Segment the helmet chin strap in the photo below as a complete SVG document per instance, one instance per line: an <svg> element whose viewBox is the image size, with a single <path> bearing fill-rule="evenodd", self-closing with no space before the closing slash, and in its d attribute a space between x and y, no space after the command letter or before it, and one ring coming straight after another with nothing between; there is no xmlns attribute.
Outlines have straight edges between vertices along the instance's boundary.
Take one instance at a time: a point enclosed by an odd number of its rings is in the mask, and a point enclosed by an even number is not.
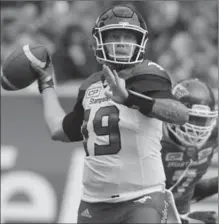
<svg viewBox="0 0 219 224"><path fill-rule="evenodd" d="M136 65L133 64L129 65L131 64L117 64L109 62L106 63L106 62L103 64L107 64L111 70L116 70L117 72L121 70L134 67Z"/></svg>

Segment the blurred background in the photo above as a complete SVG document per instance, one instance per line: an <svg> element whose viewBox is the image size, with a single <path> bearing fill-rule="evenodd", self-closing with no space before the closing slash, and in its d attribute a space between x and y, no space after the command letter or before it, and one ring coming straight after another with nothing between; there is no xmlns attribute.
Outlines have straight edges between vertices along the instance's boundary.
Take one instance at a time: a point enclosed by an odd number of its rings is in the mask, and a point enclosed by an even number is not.
<svg viewBox="0 0 219 224"><path fill-rule="evenodd" d="M146 57L162 65L170 74L173 83L188 77L197 77L209 83L214 91L216 100L218 97L218 4L217 0L197 1L151 1L146 1L51 1L1 1L1 64L18 45L35 43L45 45L50 52L55 67L57 88L62 106L66 111L70 111L74 105L77 89L81 82L93 72L97 71L100 67L95 58L91 46L91 32L96 19L102 12L112 6L120 3L132 6L140 12L145 19L149 30L149 40L147 44ZM83 159L83 153L79 152L81 148L81 144L64 144L51 141L42 117L40 97L35 83L29 88L16 92L6 92L1 90L2 95L1 100L1 161L2 201L2 222L8 223L13 222L19 223L42 222L75 222L76 217L74 212L76 211L80 196L80 171L75 168ZM195 209L205 208L217 210L217 197L213 197L198 205L194 205ZM217 175L217 153L206 177Z"/></svg>
<svg viewBox="0 0 219 224"><path fill-rule="evenodd" d="M120 3L120 1L30 1L19 1L15 2L11 1L1 1L1 61L3 61L7 56L17 45L29 43L39 43L45 45L51 53L55 67L58 84L68 81L87 77L99 68L89 44L92 28L98 15L111 6ZM149 1L121 2L124 4L130 5L137 9L144 17L148 25L150 37L147 47L147 53L146 57L159 63L170 72L173 81L177 81L184 78L193 76L198 77L208 82L213 88L217 89L218 71L217 59L218 41L218 14L217 1Z"/></svg>

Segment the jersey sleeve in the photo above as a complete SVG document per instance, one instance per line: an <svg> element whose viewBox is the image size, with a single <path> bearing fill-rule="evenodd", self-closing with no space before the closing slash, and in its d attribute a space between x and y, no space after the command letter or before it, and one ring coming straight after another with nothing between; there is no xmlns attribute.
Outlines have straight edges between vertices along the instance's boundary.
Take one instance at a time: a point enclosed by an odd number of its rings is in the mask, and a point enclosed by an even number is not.
<svg viewBox="0 0 219 224"><path fill-rule="evenodd" d="M67 136L70 141L72 142L79 141L83 140L83 137L81 133L81 128L83 121L84 114L84 110L82 104L82 102L84 94L85 91L79 90L79 91L76 104L75 105L72 112L71 112L64 117L62 125L63 127L64 132Z"/></svg>
<svg viewBox="0 0 219 224"><path fill-rule="evenodd" d="M148 96L155 98L165 98L172 99L176 100L175 95L174 97L171 91L172 86L171 81L167 76L165 78L164 76L162 77L158 75L154 74L143 74L141 75L136 76L129 78L126 82L126 84L127 88L136 92L141 93Z"/></svg>

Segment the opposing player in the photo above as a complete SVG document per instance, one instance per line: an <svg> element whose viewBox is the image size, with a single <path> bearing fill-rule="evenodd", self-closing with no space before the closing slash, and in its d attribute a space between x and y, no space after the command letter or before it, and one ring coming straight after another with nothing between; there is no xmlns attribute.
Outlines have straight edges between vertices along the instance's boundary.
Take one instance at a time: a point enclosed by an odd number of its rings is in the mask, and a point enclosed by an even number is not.
<svg viewBox="0 0 219 224"><path fill-rule="evenodd" d="M212 156L218 146L217 135L212 131L216 129L216 123L218 114L214 97L211 88L206 84L198 79L188 79L180 82L173 88L173 93L189 110L189 121L183 125L170 124L166 123L163 129L164 135L162 141L162 155L167 181L166 180L167 186L173 192L178 210L181 215L184 222L190 220L191 222L195 220L199 223L216 223L215 214L212 212L200 212L190 213L190 204L192 200L198 200L218 192L218 176L211 179L201 180L202 177L206 172L211 163Z"/></svg>
<svg viewBox="0 0 219 224"><path fill-rule="evenodd" d="M162 128L163 121L183 125L188 119L188 109L171 94L171 81L164 69L152 61L144 60L145 49L148 38L147 26L141 16L130 8L125 6L115 6L102 14L97 20L93 30L94 43L93 47L96 58L103 66L103 70L91 75L80 87L76 104L72 112L66 115L60 105L53 87L52 77L53 69L52 64L44 70L34 65L33 66L38 75L39 89L42 95L45 119L54 140L75 142L83 140L86 155L84 167L83 184L83 194L78 213L78 223L166 223L169 204L166 200L165 187L165 175L160 152L161 148Z"/></svg>

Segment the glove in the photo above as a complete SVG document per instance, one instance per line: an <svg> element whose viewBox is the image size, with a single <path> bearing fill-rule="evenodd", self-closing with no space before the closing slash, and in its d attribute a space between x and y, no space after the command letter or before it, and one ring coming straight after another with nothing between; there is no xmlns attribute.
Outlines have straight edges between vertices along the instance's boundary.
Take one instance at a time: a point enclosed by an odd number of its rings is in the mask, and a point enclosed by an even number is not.
<svg viewBox="0 0 219 224"><path fill-rule="evenodd" d="M54 69L50 57L48 57L48 61L46 66L44 67L46 68L41 68L35 64L33 63L31 64L32 68L36 71L38 83L39 92L42 93L43 90L47 88L51 88L54 87L53 77L54 71Z"/></svg>
<svg viewBox="0 0 219 224"><path fill-rule="evenodd" d="M197 211L195 212L188 213L184 215L182 215L180 216L182 223L183 224L197 223L198 224L217 224L218 222L217 213L213 211Z"/></svg>

